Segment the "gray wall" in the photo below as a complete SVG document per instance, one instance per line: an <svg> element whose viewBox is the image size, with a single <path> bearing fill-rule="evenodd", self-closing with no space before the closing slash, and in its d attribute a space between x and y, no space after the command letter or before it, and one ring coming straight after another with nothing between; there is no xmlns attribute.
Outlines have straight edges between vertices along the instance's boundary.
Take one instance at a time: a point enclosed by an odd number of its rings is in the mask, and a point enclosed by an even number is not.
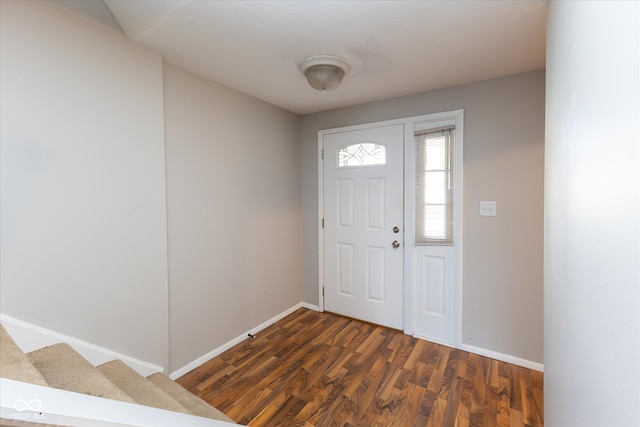
<svg viewBox="0 0 640 427"><path fill-rule="evenodd" d="M300 206L298 116L165 63L164 79L169 257L171 371L178 369L300 302Z"/></svg>
<svg viewBox="0 0 640 427"><path fill-rule="evenodd" d="M463 343L541 363L543 359L543 202L544 144L544 99L545 75L543 70L462 86L303 116L300 123L303 232L303 302L318 304L318 248L317 225L318 200L317 181L317 130L459 109L465 110L463 218ZM496 200L498 216L494 218L478 217L479 200Z"/></svg>
<svg viewBox="0 0 640 427"><path fill-rule="evenodd" d="M640 131L640 2L550 2L548 11L547 92L546 114L545 275L545 424L552 426L605 426L628 427L640 425Z"/></svg>
<svg viewBox="0 0 640 427"><path fill-rule="evenodd" d="M111 28L81 19L49 3L2 1L0 46L1 110L1 223L0 288L2 313L162 366L168 364L167 250L162 91L162 64L160 55L133 43Z"/></svg>
<svg viewBox="0 0 640 427"><path fill-rule="evenodd" d="M174 371L301 302L300 207L298 116L170 65L163 65L160 55L126 39L119 31L46 2L2 2L1 21L2 136L0 147L2 166L1 195L1 312Z"/></svg>

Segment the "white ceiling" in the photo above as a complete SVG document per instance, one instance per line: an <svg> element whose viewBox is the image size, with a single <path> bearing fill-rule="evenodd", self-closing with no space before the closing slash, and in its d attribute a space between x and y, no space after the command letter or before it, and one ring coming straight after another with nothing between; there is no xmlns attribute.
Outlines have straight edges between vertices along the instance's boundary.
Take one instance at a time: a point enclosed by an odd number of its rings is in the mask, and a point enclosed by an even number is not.
<svg viewBox="0 0 640 427"><path fill-rule="evenodd" d="M103 0L129 38L162 54L165 60L215 81L298 114L303 114L415 93L543 68L545 64L546 0L389 1L262 1L118 0ZM297 66L304 57L316 54L332 54L345 57L353 68L337 90L320 92L309 87Z"/></svg>

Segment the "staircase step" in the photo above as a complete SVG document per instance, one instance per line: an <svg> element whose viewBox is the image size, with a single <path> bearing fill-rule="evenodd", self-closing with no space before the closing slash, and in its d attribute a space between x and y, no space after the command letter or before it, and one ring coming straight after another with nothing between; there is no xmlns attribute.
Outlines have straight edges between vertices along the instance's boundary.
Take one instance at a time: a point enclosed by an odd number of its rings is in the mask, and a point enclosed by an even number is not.
<svg viewBox="0 0 640 427"><path fill-rule="evenodd" d="M0 347L1 351L0 364L0 377L45 386L49 386L44 378L31 362L29 358L17 345L11 337L0 324Z"/></svg>
<svg viewBox="0 0 640 427"><path fill-rule="evenodd" d="M139 374L120 360L114 360L98 366L98 369L112 382L131 397L139 404L182 413L191 414L189 410L153 383Z"/></svg>
<svg viewBox="0 0 640 427"><path fill-rule="evenodd" d="M51 387L95 396L114 400L118 400L131 403L136 403L133 399L115 385L96 368L66 343L60 343L37 350L28 354L31 361Z"/></svg>
<svg viewBox="0 0 640 427"><path fill-rule="evenodd" d="M223 413L206 402L193 394L165 375L161 373L156 373L151 375L147 378L184 406L195 415L207 418L234 423L234 421Z"/></svg>

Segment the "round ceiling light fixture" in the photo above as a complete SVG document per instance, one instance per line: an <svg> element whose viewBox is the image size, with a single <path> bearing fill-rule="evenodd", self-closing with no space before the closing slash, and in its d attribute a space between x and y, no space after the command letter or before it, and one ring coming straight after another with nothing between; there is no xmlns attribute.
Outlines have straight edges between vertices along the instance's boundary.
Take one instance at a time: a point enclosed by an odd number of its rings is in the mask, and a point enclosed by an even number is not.
<svg viewBox="0 0 640 427"><path fill-rule="evenodd" d="M310 86L317 90L323 91L332 90L338 87L341 83L343 78L351 69L350 65L345 59L335 55L330 55L324 54L310 56L306 58L298 64L298 68L306 77Z"/></svg>

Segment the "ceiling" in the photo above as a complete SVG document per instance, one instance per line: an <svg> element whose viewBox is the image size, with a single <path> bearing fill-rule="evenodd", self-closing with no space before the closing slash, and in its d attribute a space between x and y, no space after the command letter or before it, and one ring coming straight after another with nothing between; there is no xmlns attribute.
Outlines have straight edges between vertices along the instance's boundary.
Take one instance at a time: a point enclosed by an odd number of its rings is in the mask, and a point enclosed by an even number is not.
<svg viewBox="0 0 640 427"><path fill-rule="evenodd" d="M168 0L160 1L138 0L103 0L127 36L132 40L161 53L165 60L202 76L298 114L303 114L384 99L544 68L545 62L546 0L390 1L277 1L259 0L213 1ZM332 91L322 92L312 89L298 69L298 62L313 54L334 54L345 58L351 63L351 70L340 87Z"/></svg>

